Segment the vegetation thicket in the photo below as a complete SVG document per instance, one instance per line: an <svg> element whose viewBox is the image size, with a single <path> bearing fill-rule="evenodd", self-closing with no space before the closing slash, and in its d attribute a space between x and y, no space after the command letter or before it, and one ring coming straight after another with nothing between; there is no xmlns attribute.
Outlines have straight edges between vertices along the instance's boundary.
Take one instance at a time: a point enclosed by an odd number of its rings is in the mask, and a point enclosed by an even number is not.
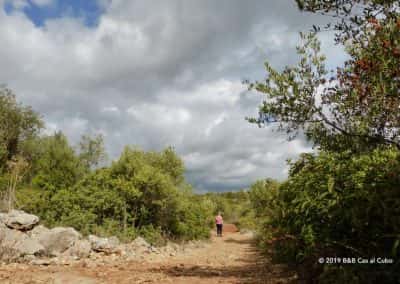
<svg viewBox="0 0 400 284"><path fill-rule="evenodd" d="M397 283L400 279L400 92L400 13L398 1L352 0L331 1L297 0L299 7L305 11L327 15L339 20L324 27L314 26L312 32L301 35L301 43L297 50L301 59L297 66L287 67L282 71L275 70L269 63L265 63L267 74L266 81L249 83L249 88L265 94L266 98L260 108L260 117L247 119L260 125L275 123L293 139L302 130L318 151L313 154L302 154L298 160L290 163L289 178L279 186L265 186L263 203L257 200L252 202L255 211L265 215L260 236L260 244L274 253L275 260L295 265L308 282L340 283ZM349 58L342 66L330 72L325 66L325 56L321 54L318 34L325 30L336 30L335 43L344 46ZM355 258L356 264L337 263L331 264L320 264L317 259L326 257ZM391 259L392 264L358 264L358 258L369 259L376 257Z"/></svg>

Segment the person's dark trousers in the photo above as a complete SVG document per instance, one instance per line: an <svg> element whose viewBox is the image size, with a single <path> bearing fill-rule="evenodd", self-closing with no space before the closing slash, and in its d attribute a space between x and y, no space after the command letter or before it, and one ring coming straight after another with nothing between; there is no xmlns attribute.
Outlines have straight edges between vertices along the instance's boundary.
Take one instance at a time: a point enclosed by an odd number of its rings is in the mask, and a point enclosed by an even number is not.
<svg viewBox="0 0 400 284"><path fill-rule="evenodd" d="M223 225L222 224L218 224L216 225L217 227L217 236L222 236L222 229Z"/></svg>

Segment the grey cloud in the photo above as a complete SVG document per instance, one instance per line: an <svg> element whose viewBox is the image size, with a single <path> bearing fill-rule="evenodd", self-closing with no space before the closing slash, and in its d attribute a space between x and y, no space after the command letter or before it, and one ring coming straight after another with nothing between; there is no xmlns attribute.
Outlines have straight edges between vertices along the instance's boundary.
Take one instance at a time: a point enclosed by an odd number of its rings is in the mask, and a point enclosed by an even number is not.
<svg viewBox="0 0 400 284"><path fill-rule="evenodd" d="M261 99L259 95L247 92L241 83L242 79L261 79L264 73L263 61L268 60L278 68L296 61L295 46L298 40L298 31L309 29L312 23L323 23L323 18L298 12L293 1L233 1L229 0L213 1L181 0L169 1L102 1L105 9L97 27L87 28L78 19L66 18L49 20L43 28L36 28L20 11L8 16L0 10L0 65L8 67L0 69L0 82L7 83L24 103L29 104L43 114L50 130L62 129L75 143L83 132L102 132L105 136L108 150L113 158L117 157L125 144L136 144L145 149L161 149L171 144L186 161L188 180L199 190L220 190L246 187L256 179L269 176L281 179L285 177L286 158L295 156L302 151L310 151L310 146L301 139L288 143L282 134L248 124L243 117L257 115L257 106ZM333 55L335 50L328 38L324 38L326 49Z"/></svg>

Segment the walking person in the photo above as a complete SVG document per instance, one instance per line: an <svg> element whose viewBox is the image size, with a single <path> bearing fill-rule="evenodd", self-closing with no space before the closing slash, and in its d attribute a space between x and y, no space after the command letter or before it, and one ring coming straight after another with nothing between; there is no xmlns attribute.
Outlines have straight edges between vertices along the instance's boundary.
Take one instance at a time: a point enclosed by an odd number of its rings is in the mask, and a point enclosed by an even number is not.
<svg viewBox="0 0 400 284"><path fill-rule="evenodd" d="M216 215L215 219L217 230L217 236L222 237L223 220L223 216L222 218L221 213L220 211L217 216Z"/></svg>

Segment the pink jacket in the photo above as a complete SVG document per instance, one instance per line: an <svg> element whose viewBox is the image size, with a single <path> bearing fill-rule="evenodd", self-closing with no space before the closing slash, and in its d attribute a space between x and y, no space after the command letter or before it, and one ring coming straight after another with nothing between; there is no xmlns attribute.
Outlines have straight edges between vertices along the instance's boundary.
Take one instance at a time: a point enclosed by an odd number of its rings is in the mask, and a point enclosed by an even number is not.
<svg viewBox="0 0 400 284"><path fill-rule="evenodd" d="M215 220L216 224L223 224L223 220L222 216L218 215L219 216L216 216Z"/></svg>

